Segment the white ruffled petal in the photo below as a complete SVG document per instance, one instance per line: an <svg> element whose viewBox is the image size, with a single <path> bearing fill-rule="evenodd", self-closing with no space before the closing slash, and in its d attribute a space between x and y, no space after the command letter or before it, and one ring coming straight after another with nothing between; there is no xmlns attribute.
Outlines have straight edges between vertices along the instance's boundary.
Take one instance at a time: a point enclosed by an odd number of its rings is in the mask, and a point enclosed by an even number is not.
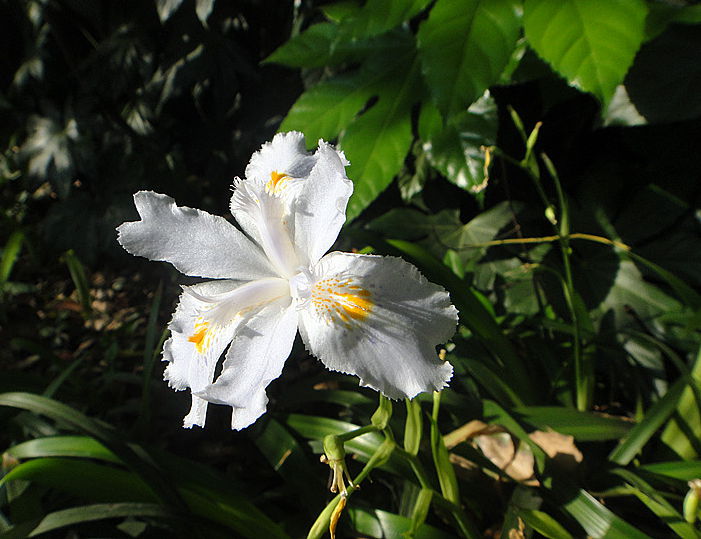
<svg viewBox="0 0 701 539"><path fill-rule="evenodd" d="M258 185L265 186L270 180L273 172L286 175L293 178L307 177L316 161L305 149L305 136L301 132L292 131L290 132L276 134L272 141L264 143L260 150L254 153L245 171L246 180L255 181Z"/></svg>
<svg viewBox="0 0 701 539"><path fill-rule="evenodd" d="M251 312L261 308L265 304L290 294L287 282L281 279L263 279L242 284L235 281L211 281L184 288L178 305L169 326L171 336L164 345L163 359L169 363L163 376L175 390L191 389L193 396L192 408L185 420L185 426L204 425L207 404L194 394L211 384L218 360L233 338L237 329Z"/></svg>
<svg viewBox="0 0 701 539"><path fill-rule="evenodd" d="M141 221L124 223L118 227L118 241L129 253L154 260L171 262L179 271L188 275L209 278L241 279L247 280L271 276L276 273L262 251L224 218L186 207L178 207L172 197L148 191L139 191L133 197L140 216Z"/></svg>
<svg viewBox="0 0 701 539"><path fill-rule="evenodd" d="M280 271L289 277L289 272L299 267L313 265L324 255L335 241L344 222L347 203L353 191L352 182L345 176L345 166L349 165L344 155L320 139L318 150L312 155L305 152L303 134L296 132L277 134L272 142L266 144L252 158L246 170L246 180L237 180L231 202L231 212L245 232L262 246L268 256L276 267L284 266ZM291 256L293 250L297 255Z"/></svg>
<svg viewBox="0 0 701 539"><path fill-rule="evenodd" d="M285 361L289 356L297 330L298 317L296 306L289 297L266 305L244 321L238 328L232 344L227 353L222 372L215 382L197 394L209 402L232 405L232 428L237 430L247 427L265 412L268 401L265 390L271 381L279 377Z"/></svg>
<svg viewBox="0 0 701 539"><path fill-rule="evenodd" d="M307 179L301 184L293 206L295 244L298 250L304 253L309 264L314 265L333 245L345 221L347 203L353 191L353 183L346 177L345 167L348 163L342 154L320 139L318 150L314 156L316 162Z"/></svg>
<svg viewBox="0 0 701 539"><path fill-rule="evenodd" d="M390 398L413 398L417 393L442 389L452 376L452 365L438 359L434 346L446 341L453 335L457 322L457 311L450 301L448 293L441 287L426 280L414 266L398 258L333 252L322 258L315 272L316 281L307 304L300 314L300 333L310 352L316 356L330 369L360 376L362 384L380 391Z"/></svg>
<svg viewBox="0 0 701 539"><path fill-rule="evenodd" d="M245 180L237 182L231 201L231 210L240 226L261 246L271 264L275 269L277 274L284 277L289 277L295 273L300 264L295 247L292 241L291 223L287 215L287 209L282 199L275 195L267 192L265 188L251 181Z"/></svg>

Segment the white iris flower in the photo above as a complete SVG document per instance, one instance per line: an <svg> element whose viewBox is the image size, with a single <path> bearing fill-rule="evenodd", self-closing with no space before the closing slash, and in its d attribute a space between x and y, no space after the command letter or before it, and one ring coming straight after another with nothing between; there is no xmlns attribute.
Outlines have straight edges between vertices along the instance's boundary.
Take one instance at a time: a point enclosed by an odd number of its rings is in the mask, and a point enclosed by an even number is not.
<svg viewBox="0 0 701 539"><path fill-rule="evenodd" d="M133 195L141 220L118 226L118 242L132 254L170 263L186 275L216 279L184 288L170 325L171 336L164 345L163 358L169 362L164 377L175 390L191 389L193 406L184 420L185 427L204 424L208 402L232 406L232 429L246 428L265 412L268 400L265 388L280 375L298 330L307 348L331 370L358 375L362 383L396 399L443 388L452 375L452 365L438 359L434 346L453 336L458 313L443 288L426 280L414 266L398 258L335 252L325 254L335 241L344 222L346 206L354 187L344 172L348 162L342 153L321 140L315 154L306 153L303 134L296 132L279 134L252 156L243 180L237 178L230 208L243 233L221 217L187 207L178 207L171 197L143 190ZM217 362L227 348L220 375L214 379Z"/></svg>

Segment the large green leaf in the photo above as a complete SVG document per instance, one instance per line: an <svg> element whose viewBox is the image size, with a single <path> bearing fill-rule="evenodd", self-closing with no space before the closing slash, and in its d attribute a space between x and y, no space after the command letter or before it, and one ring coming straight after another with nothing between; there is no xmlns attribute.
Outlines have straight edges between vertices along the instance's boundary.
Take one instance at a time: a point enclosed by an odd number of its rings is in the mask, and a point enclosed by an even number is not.
<svg viewBox="0 0 701 539"><path fill-rule="evenodd" d="M339 32L342 40L349 39L361 39L383 33L412 18L429 4L431 0L368 0L361 9L354 10L341 21Z"/></svg>
<svg viewBox="0 0 701 539"><path fill-rule="evenodd" d="M419 134L423 142L423 148L432 166L439 170L449 181L472 193L480 193L487 185L488 177L485 168L485 147L496 144L497 124L497 111L495 102L487 93L470 106L467 111L455 115L448 124L444 124L439 112L430 101L423 104L419 121Z"/></svg>
<svg viewBox="0 0 701 539"><path fill-rule="evenodd" d="M428 19L421 24L417 37L422 69L433 98L440 111L446 116L466 110L469 105L479 98L490 85L496 83L510 60L520 34L520 14L516 0L464 0L460 2L449 0L438 0L432 9Z"/></svg>
<svg viewBox="0 0 701 539"><path fill-rule="evenodd" d="M602 102L607 103L612 97L617 85L622 82L643 40L647 7L643 0L526 0L524 8L524 29L529 43L535 51L572 84L597 96Z"/></svg>
<svg viewBox="0 0 701 539"><path fill-rule="evenodd" d="M349 124L372 96L375 89L375 81L366 77L356 74L342 76L317 84L302 94L289 111L279 128L280 131L298 130L304 132L309 145L316 145L318 139L332 140L338 137L339 133Z"/></svg>
<svg viewBox="0 0 701 539"><path fill-rule="evenodd" d="M356 217L385 189L400 170L410 148L413 137L411 127L411 107L418 98L421 87L417 64L415 60L402 70L395 70L389 73L379 93L378 102L370 109L348 126L339 143L351 163L347 174L354 182L354 192L347 207L347 219L351 220ZM398 60L397 65L401 65L407 58Z"/></svg>

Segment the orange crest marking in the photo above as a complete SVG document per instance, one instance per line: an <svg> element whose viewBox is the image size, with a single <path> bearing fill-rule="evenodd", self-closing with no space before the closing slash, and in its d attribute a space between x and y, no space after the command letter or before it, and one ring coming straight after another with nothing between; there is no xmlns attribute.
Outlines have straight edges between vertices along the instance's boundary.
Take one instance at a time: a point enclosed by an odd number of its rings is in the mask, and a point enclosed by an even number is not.
<svg viewBox="0 0 701 539"><path fill-rule="evenodd" d="M349 328L353 322L360 322L366 319L371 313L375 305L371 298L371 293L367 290L353 284L352 280L348 278L329 278L318 282L313 286L311 298L317 314L324 316L331 322L339 320Z"/></svg>
<svg viewBox="0 0 701 539"><path fill-rule="evenodd" d="M208 322L200 322L195 325L195 333L188 338L188 341L194 343L196 346L197 352L201 354L204 352L207 346L209 339L207 339L208 333Z"/></svg>
<svg viewBox="0 0 701 539"><path fill-rule="evenodd" d="M274 171L271 174L271 179L266 183L265 188L266 192L270 194L280 194L285 186L285 182L291 179L288 175Z"/></svg>

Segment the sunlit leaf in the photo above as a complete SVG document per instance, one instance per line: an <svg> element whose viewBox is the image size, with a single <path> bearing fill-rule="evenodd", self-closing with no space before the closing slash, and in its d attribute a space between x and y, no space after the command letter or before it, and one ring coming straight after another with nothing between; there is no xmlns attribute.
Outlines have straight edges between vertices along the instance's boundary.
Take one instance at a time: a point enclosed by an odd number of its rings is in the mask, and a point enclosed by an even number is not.
<svg viewBox="0 0 701 539"><path fill-rule="evenodd" d="M347 217L350 220L358 216L391 182L400 169L410 148L413 137L411 129L411 107L418 98L420 87L418 66L414 60L408 67L402 62L411 61L410 57L397 60L395 69L401 65L404 69L390 72L385 80L377 103L348 126L340 141L340 145L351 163L347 173L354 181L354 192L348 204Z"/></svg>
<svg viewBox="0 0 701 539"><path fill-rule="evenodd" d="M608 103L627 72L643 40L647 5L641 0L592 0L585 2L578 0L526 0L524 8L524 26L526 36L531 47L570 83L597 96L602 102Z"/></svg>
<svg viewBox="0 0 701 539"><path fill-rule="evenodd" d="M479 98L489 86L497 82L508 63L515 48L520 32L520 17L518 2L511 0L465 0L461 2L438 0L431 11L428 19L421 24L417 37L422 69L436 104L443 115L448 116L466 110L468 106Z"/></svg>

